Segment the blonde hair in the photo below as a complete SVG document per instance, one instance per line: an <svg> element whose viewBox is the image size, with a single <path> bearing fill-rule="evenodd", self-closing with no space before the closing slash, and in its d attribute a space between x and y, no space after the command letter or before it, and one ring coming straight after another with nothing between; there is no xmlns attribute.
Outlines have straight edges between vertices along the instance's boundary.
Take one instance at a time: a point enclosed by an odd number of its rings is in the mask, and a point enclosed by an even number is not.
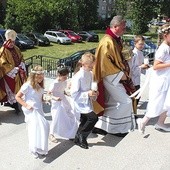
<svg viewBox="0 0 170 170"><path fill-rule="evenodd" d="M95 60L95 58L93 54L89 52L87 52L83 54L80 60L80 61L82 64L89 63L93 63Z"/></svg>
<svg viewBox="0 0 170 170"><path fill-rule="evenodd" d="M38 65L34 67L31 71L28 78L28 81L30 81L30 83L34 90L35 88L37 91L41 88L44 88L44 79L42 82L38 83L37 81L37 77L38 75L43 73L43 68L39 65ZM37 86L37 82L39 85L40 86Z"/></svg>
<svg viewBox="0 0 170 170"><path fill-rule="evenodd" d="M92 53L88 52L85 52L82 56L80 60L78 62L75 69L74 73L76 73L81 69L79 68L83 66L82 65L87 63L91 63L95 62L95 57Z"/></svg>

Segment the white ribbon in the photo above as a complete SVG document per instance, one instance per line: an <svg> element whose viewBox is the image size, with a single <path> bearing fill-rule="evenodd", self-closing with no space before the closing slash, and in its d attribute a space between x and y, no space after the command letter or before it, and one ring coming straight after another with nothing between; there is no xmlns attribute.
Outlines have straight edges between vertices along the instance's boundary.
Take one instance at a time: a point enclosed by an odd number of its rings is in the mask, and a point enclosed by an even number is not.
<svg viewBox="0 0 170 170"><path fill-rule="evenodd" d="M151 68L148 69L148 72L144 83L142 87L133 93L130 97L133 97L131 98L136 97L134 98L139 99L144 91L149 82L150 78L151 78L151 74L153 70L152 66Z"/></svg>

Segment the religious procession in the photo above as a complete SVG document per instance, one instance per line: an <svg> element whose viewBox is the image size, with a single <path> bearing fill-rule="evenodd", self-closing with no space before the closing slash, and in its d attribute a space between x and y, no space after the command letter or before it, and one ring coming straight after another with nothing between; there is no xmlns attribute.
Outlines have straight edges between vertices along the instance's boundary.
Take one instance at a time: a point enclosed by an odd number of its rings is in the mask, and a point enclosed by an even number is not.
<svg viewBox="0 0 170 170"><path fill-rule="evenodd" d="M73 74L72 78L69 78L70 70L63 65L58 66L56 77L50 85L47 92L44 90L45 76L44 78L45 69L40 65L36 65L28 73L23 56L20 50L15 44L16 32L10 29L6 30L5 35L6 40L0 50L0 102L2 107L12 107L15 111L15 115L24 114L25 122L27 127L29 151L32 156L37 159L41 155L45 156L48 155L48 140L56 144L60 138L68 139L78 146L83 149L90 149L88 139L88 137L91 133L104 135L111 134L120 137L125 137L127 134L136 129L143 135L145 134L145 128L151 118L159 117L154 127L157 130L161 130L165 132L170 132L170 126L166 123L166 119L170 114L170 106L169 102L170 94L170 82L169 78L170 66L170 24L163 25L160 29L161 42L156 51L153 65L149 64L148 60L145 59L142 51L145 44L145 37L137 34L134 38L134 47L132 50L124 44L121 38L126 30L126 21L121 15L117 15L112 18L109 27L105 30L105 34L99 42L96 50L95 55L89 52L83 54L77 64ZM142 94L145 89L146 85L149 85L149 96L147 110L142 118L138 118L137 114L137 110ZM43 103L50 105L51 119L51 123L46 118L43 109ZM145 83L141 87L141 74L146 73Z"/></svg>

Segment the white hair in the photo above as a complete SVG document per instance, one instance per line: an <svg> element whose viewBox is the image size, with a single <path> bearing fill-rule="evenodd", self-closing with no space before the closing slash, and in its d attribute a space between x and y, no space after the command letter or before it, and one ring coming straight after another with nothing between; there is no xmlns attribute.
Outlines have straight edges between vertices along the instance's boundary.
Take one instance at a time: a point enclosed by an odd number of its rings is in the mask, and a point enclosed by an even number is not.
<svg viewBox="0 0 170 170"><path fill-rule="evenodd" d="M114 16L110 23L110 25L111 29L113 26L117 26L121 24L123 22L125 22L124 18L122 16L118 15L116 16Z"/></svg>

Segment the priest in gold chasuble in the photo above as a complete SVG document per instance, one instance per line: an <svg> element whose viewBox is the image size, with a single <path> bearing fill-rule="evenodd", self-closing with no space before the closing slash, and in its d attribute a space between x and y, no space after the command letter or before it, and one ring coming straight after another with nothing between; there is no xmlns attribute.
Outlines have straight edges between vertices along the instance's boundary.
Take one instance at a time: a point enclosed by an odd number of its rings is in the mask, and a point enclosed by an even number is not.
<svg viewBox="0 0 170 170"><path fill-rule="evenodd" d="M125 135L133 128L132 113L132 101L126 91L124 86L120 81L126 80L129 72L129 67L127 63L125 63L122 54L122 44L120 36L122 36L125 31L126 25L126 21L120 16L114 16L110 23L110 28L107 28L106 33L100 41L95 55L96 59L96 63L93 71L94 75L94 79L98 82L99 89L99 93L98 102L104 107L104 111L99 118L99 119L95 126L97 129L101 129L107 132L107 133Z"/></svg>

